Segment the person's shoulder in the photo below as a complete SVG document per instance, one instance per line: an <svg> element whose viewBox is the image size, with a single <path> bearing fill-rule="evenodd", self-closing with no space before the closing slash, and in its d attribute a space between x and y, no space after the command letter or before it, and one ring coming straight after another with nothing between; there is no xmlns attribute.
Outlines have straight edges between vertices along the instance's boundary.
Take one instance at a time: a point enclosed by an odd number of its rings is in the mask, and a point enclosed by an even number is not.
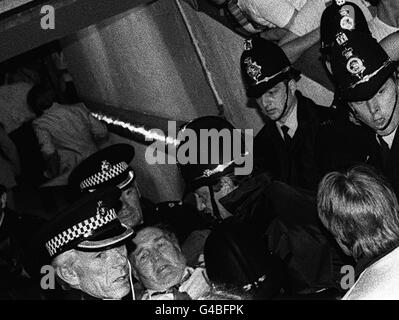
<svg viewBox="0 0 399 320"><path fill-rule="evenodd" d="M318 104L308 97L304 96L300 91L297 91L298 102L298 106L307 110L312 116L316 117L319 122L323 125L327 125L331 123L334 117L335 111L332 107L327 106L323 106Z"/></svg>

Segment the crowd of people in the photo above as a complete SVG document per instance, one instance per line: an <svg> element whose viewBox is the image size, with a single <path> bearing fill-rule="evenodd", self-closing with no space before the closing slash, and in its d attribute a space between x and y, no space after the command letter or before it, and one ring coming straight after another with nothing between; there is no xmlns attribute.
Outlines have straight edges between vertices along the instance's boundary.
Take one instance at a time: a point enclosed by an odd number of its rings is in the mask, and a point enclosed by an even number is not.
<svg viewBox="0 0 399 320"><path fill-rule="evenodd" d="M242 149L237 153L232 141L220 138L218 148L197 143L195 156L188 162L177 158L177 165L186 187L182 200L156 204L141 195L133 167L135 150L131 144L115 144L101 149L98 142L108 137L107 126L93 118L83 104L68 106L56 103L47 87L36 86L28 94L28 102L37 116L32 125L43 155L46 176L67 185L67 203L49 220L21 215L8 207L8 187L1 186L0 243L0 299L84 299L182 300L311 299L399 299L399 285L395 270L399 241L399 170L398 164L399 89L397 65L399 42L397 5L383 0L371 3L377 7L376 16L367 16L368 8L363 1L293 1L228 0L215 2L236 18L249 37L245 40L239 66L248 99L254 100L265 124L254 139L253 150ZM335 83L335 97L332 107L318 105L297 88L301 72L292 65L296 56L319 40L325 70ZM190 130L199 137L202 129L233 133L235 127L226 119L211 115L193 119L180 128L181 133ZM253 171L237 176L236 171L249 151L254 160ZM19 171L19 162L12 159L16 151L1 144L1 156L14 165L10 170ZM54 284L43 284L43 266L50 266L54 272ZM354 271L349 285L343 285L343 269ZM278 28L284 31L281 39L272 41L270 32ZM384 37L375 34L383 27ZM179 141L178 153L186 141Z"/></svg>

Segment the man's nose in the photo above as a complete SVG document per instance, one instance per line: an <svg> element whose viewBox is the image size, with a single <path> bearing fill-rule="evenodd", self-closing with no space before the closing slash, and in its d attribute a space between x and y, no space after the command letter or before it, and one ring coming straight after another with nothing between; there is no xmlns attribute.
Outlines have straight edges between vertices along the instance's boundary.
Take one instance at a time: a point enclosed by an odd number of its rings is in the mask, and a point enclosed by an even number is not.
<svg viewBox="0 0 399 320"><path fill-rule="evenodd" d="M367 106L369 111L372 115L376 114L381 108L379 102L376 98L373 97L372 99L367 102Z"/></svg>
<svg viewBox="0 0 399 320"><path fill-rule="evenodd" d="M156 250L152 250L152 252L150 254L150 258L151 264L156 265L157 265L158 262L162 259L162 255L160 254L158 250L154 249Z"/></svg>

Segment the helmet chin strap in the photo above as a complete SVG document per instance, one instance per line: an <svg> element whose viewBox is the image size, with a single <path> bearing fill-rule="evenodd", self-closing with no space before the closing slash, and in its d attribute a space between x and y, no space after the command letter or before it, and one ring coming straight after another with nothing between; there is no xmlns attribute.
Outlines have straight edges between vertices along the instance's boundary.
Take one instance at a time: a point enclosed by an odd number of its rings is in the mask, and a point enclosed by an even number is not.
<svg viewBox="0 0 399 320"><path fill-rule="evenodd" d="M222 220L218 206L217 206L214 194L214 191L212 185L208 185L208 189L209 187L211 201L213 213L217 220L220 221Z"/></svg>
<svg viewBox="0 0 399 320"><path fill-rule="evenodd" d="M281 120L285 114L288 107L288 83L289 82L285 83L286 89L286 98L283 111L282 112L279 118L274 121L277 122Z"/></svg>

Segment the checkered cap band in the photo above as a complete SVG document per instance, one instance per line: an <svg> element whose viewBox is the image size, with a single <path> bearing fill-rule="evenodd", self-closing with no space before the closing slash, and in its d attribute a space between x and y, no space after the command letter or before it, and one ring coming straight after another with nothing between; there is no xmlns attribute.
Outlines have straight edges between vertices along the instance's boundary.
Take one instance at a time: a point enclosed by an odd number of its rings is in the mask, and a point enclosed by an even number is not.
<svg viewBox="0 0 399 320"><path fill-rule="evenodd" d="M102 168L102 170L91 176L83 180L80 184L80 189L82 190L95 187L115 177L116 177L126 171L129 167L127 163L123 161L114 165L113 165L106 169Z"/></svg>
<svg viewBox="0 0 399 320"><path fill-rule="evenodd" d="M92 232L101 227L118 218L114 209L109 209L104 215L98 214L87 219L71 227L54 237L45 244L46 247L51 256L53 256L63 247L72 241L80 237L85 235L89 236Z"/></svg>

